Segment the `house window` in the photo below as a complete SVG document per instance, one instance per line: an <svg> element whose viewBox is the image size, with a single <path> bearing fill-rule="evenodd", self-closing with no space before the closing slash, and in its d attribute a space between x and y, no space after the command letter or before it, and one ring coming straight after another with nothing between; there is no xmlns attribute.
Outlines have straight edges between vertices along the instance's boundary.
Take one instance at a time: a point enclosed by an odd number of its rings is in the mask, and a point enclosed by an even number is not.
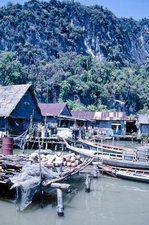
<svg viewBox="0 0 149 225"><path fill-rule="evenodd" d="M119 123L112 123L112 129L117 131L115 132L117 133L120 129L121 131L121 124Z"/></svg>

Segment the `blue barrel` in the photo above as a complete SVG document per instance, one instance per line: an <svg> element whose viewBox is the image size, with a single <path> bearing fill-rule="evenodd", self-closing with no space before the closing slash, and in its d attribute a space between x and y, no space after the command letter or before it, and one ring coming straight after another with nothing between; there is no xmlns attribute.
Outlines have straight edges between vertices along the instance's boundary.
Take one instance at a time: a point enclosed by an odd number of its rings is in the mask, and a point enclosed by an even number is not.
<svg viewBox="0 0 149 225"><path fill-rule="evenodd" d="M12 155L13 153L13 138L11 137L3 137L2 140L2 154L7 155Z"/></svg>

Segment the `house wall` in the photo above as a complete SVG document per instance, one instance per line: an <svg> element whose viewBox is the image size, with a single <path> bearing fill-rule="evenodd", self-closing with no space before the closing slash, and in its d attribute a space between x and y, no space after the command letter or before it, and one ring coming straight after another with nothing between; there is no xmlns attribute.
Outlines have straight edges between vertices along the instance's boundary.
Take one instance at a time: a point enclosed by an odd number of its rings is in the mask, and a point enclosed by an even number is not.
<svg viewBox="0 0 149 225"><path fill-rule="evenodd" d="M100 128L111 128L111 122L109 121L96 121L96 126Z"/></svg>
<svg viewBox="0 0 149 225"><path fill-rule="evenodd" d="M0 131L5 131L5 120L3 116L1 119L0 117Z"/></svg>
<svg viewBox="0 0 149 225"><path fill-rule="evenodd" d="M141 133L149 134L149 124L142 124L140 125L141 127Z"/></svg>
<svg viewBox="0 0 149 225"><path fill-rule="evenodd" d="M91 126L94 127L96 126L96 122L94 121L85 120L87 121L83 123L87 124L84 126L89 127Z"/></svg>
<svg viewBox="0 0 149 225"><path fill-rule="evenodd" d="M10 116L11 118L20 119L25 119L29 120L32 114L33 114L33 121L36 120L41 121L42 118L41 117L40 113L37 109L37 107L33 98L29 90L28 90L24 96L22 98L14 110L11 114Z"/></svg>
<svg viewBox="0 0 149 225"><path fill-rule="evenodd" d="M71 116L71 115L66 105L63 110L60 114L60 115Z"/></svg>
<svg viewBox="0 0 149 225"><path fill-rule="evenodd" d="M47 117L46 119L46 123L49 123L47 122L52 123L57 125L58 121L57 117ZM45 122L45 117L44 120Z"/></svg>
<svg viewBox="0 0 149 225"><path fill-rule="evenodd" d="M10 130L11 134L15 135L19 135L21 134L28 129L30 124L30 120L26 120L20 119L9 118L9 123L8 127L12 130L11 131Z"/></svg>
<svg viewBox="0 0 149 225"><path fill-rule="evenodd" d="M100 128L111 128L113 130L113 134L115 134L120 135L125 133L125 125L124 121L115 121L111 120L113 121L96 121L96 126Z"/></svg>
<svg viewBox="0 0 149 225"><path fill-rule="evenodd" d="M113 134L118 135L124 135L126 130L126 127L124 121L117 121L119 122L115 121L111 121L111 127L113 130ZM117 126L114 124L120 124L122 125L117 125Z"/></svg>
<svg viewBox="0 0 149 225"><path fill-rule="evenodd" d="M47 122L52 123L57 125L57 127L65 127L70 128L70 125L71 127L73 123L74 125L74 121L72 121L68 119L64 119L57 117L47 117L46 122L49 123Z"/></svg>

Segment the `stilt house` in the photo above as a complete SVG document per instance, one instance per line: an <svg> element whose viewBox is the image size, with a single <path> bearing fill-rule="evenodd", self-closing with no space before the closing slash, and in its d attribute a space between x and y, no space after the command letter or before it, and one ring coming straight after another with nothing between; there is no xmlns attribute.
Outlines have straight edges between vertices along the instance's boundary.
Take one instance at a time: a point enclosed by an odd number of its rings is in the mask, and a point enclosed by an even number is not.
<svg viewBox="0 0 149 225"><path fill-rule="evenodd" d="M39 106L43 117L45 121L45 123L50 123L58 127L70 127L72 124L73 123L73 119L71 113L67 104L65 103L47 103L49 104L43 103L39 103Z"/></svg>
<svg viewBox="0 0 149 225"><path fill-rule="evenodd" d="M99 128L102 132L102 129L108 129L113 131L113 134L121 135L122 134L128 134L133 132L136 131L136 120L133 118L128 117L125 112L91 112L93 111L84 112L72 111L72 116L76 118L86 119L87 128L88 126L92 126L95 128Z"/></svg>
<svg viewBox="0 0 149 225"><path fill-rule="evenodd" d="M31 121L34 123L39 122L41 122L42 118L41 114L40 109L36 100L33 89L32 90L31 84L25 84L23 85L22 85L0 86L0 131L9 131L13 134L20 134L26 130L28 128Z"/></svg>
<svg viewBox="0 0 149 225"><path fill-rule="evenodd" d="M140 114L138 118L138 135L143 134L149 134L149 114Z"/></svg>

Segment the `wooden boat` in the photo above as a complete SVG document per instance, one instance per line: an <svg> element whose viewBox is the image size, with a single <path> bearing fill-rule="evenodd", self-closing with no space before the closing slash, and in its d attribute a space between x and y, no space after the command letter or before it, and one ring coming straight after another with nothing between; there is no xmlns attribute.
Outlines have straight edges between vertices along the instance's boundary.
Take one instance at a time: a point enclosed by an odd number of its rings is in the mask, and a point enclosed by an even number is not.
<svg viewBox="0 0 149 225"><path fill-rule="evenodd" d="M67 166L60 168L60 166L53 165L52 168L42 164L38 161L31 161L30 156L24 155L15 155L5 156L2 154L0 154L0 190L4 195L4 190L6 195L11 196L12 192L14 197L17 193L17 204L18 210L24 210L32 201L34 194L42 189L42 191L46 191L52 188L65 188L70 186L70 184L58 183L78 173L90 164L93 160L93 158L89 158L83 159L79 162L81 163L76 166ZM43 152L47 152L44 149Z"/></svg>
<svg viewBox="0 0 149 225"><path fill-rule="evenodd" d="M0 154L0 184L10 184L10 178L19 173L21 173L23 166L25 166L29 161L30 163L30 159L28 155L13 155L5 156L2 154ZM67 167L63 168L62 172L60 173L60 177L55 179L54 182L59 181L77 173L84 169L87 166L92 162L94 158L92 157L91 157L83 160L83 162L77 166L71 167ZM47 180L43 182L44 187L52 182L52 180L49 181ZM47 168L49 168L48 165ZM44 151L46 152L45 149Z"/></svg>
<svg viewBox="0 0 149 225"><path fill-rule="evenodd" d="M144 182L149 183L149 171L147 170L130 169L126 168L117 167L105 165L100 165L99 167L102 171L102 172L107 174L108 175L119 178L126 179L134 181Z"/></svg>
<svg viewBox="0 0 149 225"><path fill-rule="evenodd" d="M73 152L76 152L84 156L85 157L94 157L94 161L98 161L101 162L106 165L116 166L129 168L142 169L149 169L149 162L143 162L137 161L135 152L134 154L131 159L132 160L124 160L123 155L118 153L113 153L101 152L96 150L92 150L81 148L76 147L72 146L65 140L64 141L67 149L68 149Z"/></svg>
<svg viewBox="0 0 149 225"><path fill-rule="evenodd" d="M100 143L93 141L81 139L79 137L78 142L81 143L85 148L95 150L99 149L97 150L105 152L118 153L122 153L124 151L128 151L128 150L136 152L136 149L132 148L129 148L117 146L110 145L102 143Z"/></svg>

